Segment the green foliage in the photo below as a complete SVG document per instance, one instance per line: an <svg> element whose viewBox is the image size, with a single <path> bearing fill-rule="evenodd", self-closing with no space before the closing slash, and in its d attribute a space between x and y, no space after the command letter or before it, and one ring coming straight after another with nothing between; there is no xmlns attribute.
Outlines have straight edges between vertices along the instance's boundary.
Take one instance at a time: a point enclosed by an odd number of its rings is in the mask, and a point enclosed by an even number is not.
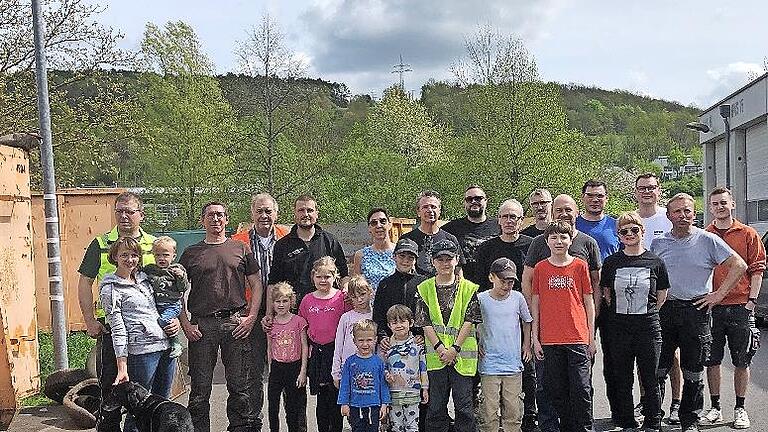
<svg viewBox="0 0 768 432"><path fill-rule="evenodd" d="M662 186L668 196L672 196L678 193L686 193L694 197L702 197L704 193L703 188L703 179L701 175L684 175L677 179L663 182Z"/></svg>

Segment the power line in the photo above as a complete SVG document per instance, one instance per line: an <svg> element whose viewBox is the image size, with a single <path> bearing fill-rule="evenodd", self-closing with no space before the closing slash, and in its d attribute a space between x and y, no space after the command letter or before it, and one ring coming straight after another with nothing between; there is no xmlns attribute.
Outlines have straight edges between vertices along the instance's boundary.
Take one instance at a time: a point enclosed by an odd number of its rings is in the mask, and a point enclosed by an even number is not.
<svg viewBox="0 0 768 432"><path fill-rule="evenodd" d="M400 60L399 64L393 65L393 69L391 73L395 73L399 74L399 84L401 91L404 91L404 79L403 74L407 72L412 72L411 65L409 64L404 64L402 54L399 55Z"/></svg>

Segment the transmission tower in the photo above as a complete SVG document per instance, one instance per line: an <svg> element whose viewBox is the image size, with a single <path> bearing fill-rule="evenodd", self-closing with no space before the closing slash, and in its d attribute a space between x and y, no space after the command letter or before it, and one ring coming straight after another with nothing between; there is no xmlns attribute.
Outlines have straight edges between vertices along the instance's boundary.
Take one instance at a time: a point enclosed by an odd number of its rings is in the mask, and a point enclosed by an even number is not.
<svg viewBox="0 0 768 432"><path fill-rule="evenodd" d="M400 61L398 64L393 65L393 71L390 73L395 73L399 74L399 84L400 88L404 93L404 81L403 77L404 73L413 71L410 64L405 64L403 61L402 53L399 57Z"/></svg>

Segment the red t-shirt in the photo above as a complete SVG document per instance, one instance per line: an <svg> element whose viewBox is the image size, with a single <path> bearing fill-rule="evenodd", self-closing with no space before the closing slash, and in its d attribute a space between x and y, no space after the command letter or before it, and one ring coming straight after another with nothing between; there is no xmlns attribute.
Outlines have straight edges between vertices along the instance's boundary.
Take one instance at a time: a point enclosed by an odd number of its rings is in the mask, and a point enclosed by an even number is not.
<svg viewBox="0 0 768 432"><path fill-rule="evenodd" d="M540 261L534 268L532 287L533 294L539 296L539 339L542 345L583 344L589 344L589 332L583 296L592 294L589 271L587 263L577 258L570 264L560 267L554 265L547 259Z"/></svg>

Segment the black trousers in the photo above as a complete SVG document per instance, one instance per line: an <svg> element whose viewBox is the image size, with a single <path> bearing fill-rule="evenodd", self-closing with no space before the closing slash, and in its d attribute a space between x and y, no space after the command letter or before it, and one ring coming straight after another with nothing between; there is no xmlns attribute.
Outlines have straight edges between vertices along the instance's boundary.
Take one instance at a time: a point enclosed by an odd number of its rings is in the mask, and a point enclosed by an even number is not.
<svg viewBox="0 0 768 432"><path fill-rule="evenodd" d="M251 429L255 431L261 431L263 423L262 416L262 412L264 400L264 384L266 380L265 368L267 357L267 340L266 335L259 324L263 315L259 315L255 325L253 326L250 336L252 349L251 352L253 356L249 366L247 381L250 407L249 422Z"/></svg>
<svg viewBox="0 0 768 432"><path fill-rule="evenodd" d="M532 360L524 363L524 368L522 378L522 388L524 395L523 403L524 405L523 418L535 418L537 413L536 400L536 380L535 361L533 358Z"/></svg>
<svg viewBox="0 0 768 432"><path fill-rule="evenodd" d="M661 400L663 400L666 377L671 367L675 350L680 348L680 362L683 375L683 389L681 402L679 410L681 425L683 429L696 423L703 408L703 395L704 383L703 374L704 362L708 359L712 341L710 322L710 314L707 309L699 310L693 305L692 301L670 300L665 303L660 312L660 317L662 333L662 345L657 376L661 393Z"/></svg>
<svg viewBox="0 0 768 432"><path fill-rule="evenodd" d="M343 427L343 418L341 414L340 407L337 403L338 397L338 389L332 384L327 384L319 386L317 395L316 416L318 431L323 432L341 432Z"/></svg>
<svg viewBox="0 0 768 432"><path fill-rule="evenodd" d="M588 346L583 344L571 344L567 345L543 345L545 367L544 378L545 388L549 395L549 399L557 412L560 420L560 430L571 432L581 431L586 432L591 432L593 428L592 410L591 361L587 354Z"/></svg>
<svg viewBox="0 0 768 432"><path fill-rule="evenodd" d="M284 363L273 360L271 363L268 384L268 404L269 426L271 432L280 432L280 398L282 394L285 402L286 420L289 432L306 432L307 428L306 410L307 402L307 392L306 387L296 388L296 382L301 369L301 360L289 363Z"/></svg>
<svg viewBox="0 0 768 432"><path fill-rule="evenodd" d="M100 349L100 357L97 366L102 403L112 393L112 387L117 375L117 368L116 359L111 334L107 333L103 333L97 337L97 343ZM106 410L100 405L97 421L97 432L108 432L119 431L122 417L121 410L114 410L110 411Z"/></svg>
<svg viewBox="0 0 768 432"><path fill-rule="evenodd" d="M634 423L634 402L632 393L634 382L634 365L636 360L640 382L644 395L641 399L643 406L644 424L649 427L659 426L661 421L661 405L660 392L656 376L662 344L662 334L658 315L628 315L616 314L607 322L602 334L610 333L609 337L611 346L610 354L614 372L615 392L615 407L614 416L619 426Z"/></svg>
<svg viewBox="0 0 768 432"><path fill-rule="evenodd" d="M618 389L617 374L613 362L614 356L612 352L615 350L611 340L612 336L611 332L608 328L610 319L607 315L607 307L604 307L602 312L598 319L597 327L600 332L600 343L603 354L603 376L605 383L605 390L612 419L619 420L617 410L619 401L617 393Z"/></svg>

